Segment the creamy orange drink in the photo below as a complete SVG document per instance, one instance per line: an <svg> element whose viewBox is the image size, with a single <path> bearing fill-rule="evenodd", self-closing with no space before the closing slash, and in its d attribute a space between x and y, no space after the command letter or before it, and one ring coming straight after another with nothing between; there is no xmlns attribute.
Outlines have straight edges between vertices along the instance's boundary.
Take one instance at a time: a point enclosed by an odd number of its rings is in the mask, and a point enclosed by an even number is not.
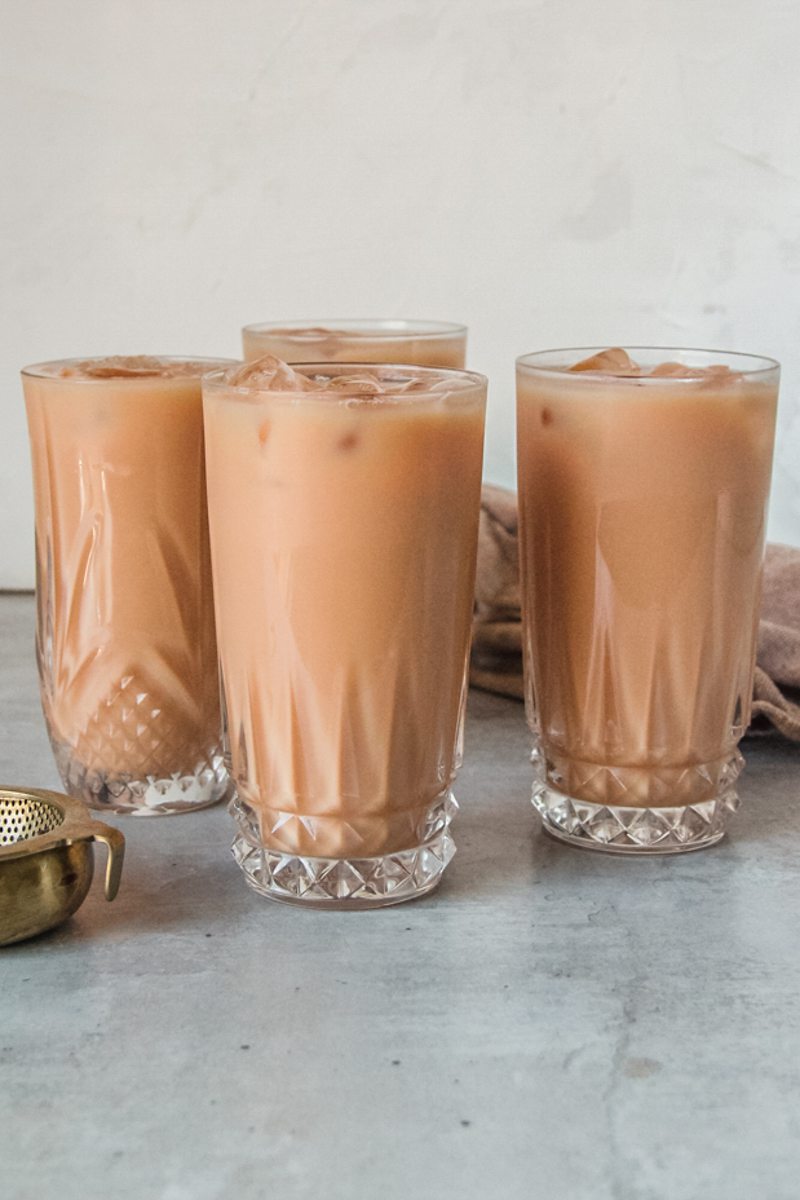
<svg viewBox="0 0 800 1200"><path fill-rule="evenodd" d="M536 743L534 800L550 832L576 843L622 851L668 852L708 845L723 836L726 813L736 804L735 782L743 763L737 746L749 719L779 371L773 360L697 351L615 350L536 353L518 360L518 462L527 706Z"/></svg>
<svg viewBox="0 0 800 1200"><path fill-rule="evenodd" d="M351 363L401 363L459 369L465 366L467 331L465 326L446 322L385 319L354 319L326 321L279 322L245 326L242 332L244 356L248 361L269 354L290 363L346 362Z"/></svg>
<svg viewBox="0 0 800 1200"><path fill-rule="evenodd" d="M272 898L351 907L391 904L431 890L453 853L449 822L466 683L479 510L486 381L474 374L400 366L376 366L373 370L326 364L292 369L270 357L204 380L208 497L219 646L233 777L238 790L236 855L251 886Z"/></svg>
<svg viewBox="0 0 800 1200"><path fill-rule="evenodd" d="M145 814L180 812L217 801L227 792L227 777L221 749L221 725L206 506L200 375L222 362L138 357L56 362L25 368L23 377L32 452L35 496L38 617L37 648L45 716L58 766L67 790L95 807Z"/></svg>

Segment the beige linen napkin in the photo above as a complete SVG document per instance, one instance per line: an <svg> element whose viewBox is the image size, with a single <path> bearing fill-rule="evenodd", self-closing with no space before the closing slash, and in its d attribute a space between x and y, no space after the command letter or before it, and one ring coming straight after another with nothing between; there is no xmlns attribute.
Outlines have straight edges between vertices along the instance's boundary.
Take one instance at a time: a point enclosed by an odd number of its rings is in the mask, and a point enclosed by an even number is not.
<svg viewBox="0 0 800 1200"><path fill-rule="evenodd" d="M482 494L470 683L479 688L521 698L523 694L516 494L494 485L485 485ZM765 719L788 738L800 741L800 549L782 545L768 545L766 554L763 593L754 689L753 719Z"/></svg>

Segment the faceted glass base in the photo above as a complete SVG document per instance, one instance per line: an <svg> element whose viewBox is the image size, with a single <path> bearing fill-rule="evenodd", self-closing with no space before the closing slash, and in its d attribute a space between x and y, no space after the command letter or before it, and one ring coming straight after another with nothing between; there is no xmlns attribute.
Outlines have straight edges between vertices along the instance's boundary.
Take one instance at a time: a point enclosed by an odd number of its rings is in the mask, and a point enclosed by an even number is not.
<svg viewBox="0 0 800 1200"><path fill-rule="evenodd" d="M237 823L237 832L232 845L233 854L251 888L260 894L277 901L330 910L368 909L393 905L420 897L432 891L440 882L444 871L456 851L449 824L459 807L450 791L438 798L429 816L429 826L434 832L420 845L386 855L364 858L335 858L290 854L266 847L261 840L257 821L249 807L236 797L229 808Z"/></svg>
<svg viewBox="0 0 800 1200"><path fill-rule="evenodd" d="M531 755L536 777L532 792L532 802L542 818L545 831L560 840L579 847L619 854L650 855L679 853L708 847L721 840L725 832L727 815L738 808L739 800L734 786L743 764L742 756L737 750L717 775L719 789L716 795L691 803L672 806L632 806L596 803L574 798L557 791L548 780L544 757L536 748Z"/></svg>
<svg viewBox="0 0 800 1200"><path fill-rule="evenodd" d="M213 753L185 773L175 772L162 778L151 774L141 778L127 774L88 769L73 759L70 748L53 740L52 745L58 769L66 791L95 809L140 816L175 815L214 805L230 795L230 781L221 753Z"/></svg>

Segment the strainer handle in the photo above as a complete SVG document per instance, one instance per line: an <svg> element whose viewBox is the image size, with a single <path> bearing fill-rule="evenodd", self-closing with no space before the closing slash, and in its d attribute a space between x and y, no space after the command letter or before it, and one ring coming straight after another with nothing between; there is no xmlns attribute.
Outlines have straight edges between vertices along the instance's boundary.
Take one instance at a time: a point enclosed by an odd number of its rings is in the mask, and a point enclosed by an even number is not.
<svg viewBox="0 0 800 1200"><path fill-rule="evenodd" d="M125 843L123 835L118 829L100 822L91 822L91 835L93 839L106 845L107 849L107 859L104 886L105 897L109 902L116 897L119 887L124 857Z"/></svg>

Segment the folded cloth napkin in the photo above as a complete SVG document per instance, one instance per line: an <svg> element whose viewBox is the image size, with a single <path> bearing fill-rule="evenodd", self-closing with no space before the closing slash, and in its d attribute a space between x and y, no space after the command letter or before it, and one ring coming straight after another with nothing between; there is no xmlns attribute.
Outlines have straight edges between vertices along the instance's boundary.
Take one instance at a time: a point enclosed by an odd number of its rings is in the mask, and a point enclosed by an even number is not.
<svg viewBox="0 0 800 1200"><path fill-rule="evenodd" d="M513 697L523 697L517 507L515 493L493 485L484 485L482 495L470 681L473 686ZM767 546L753 700L753 716L756 728L768 722L787 737L800 742L800 549L773 543Z"/></svg>

